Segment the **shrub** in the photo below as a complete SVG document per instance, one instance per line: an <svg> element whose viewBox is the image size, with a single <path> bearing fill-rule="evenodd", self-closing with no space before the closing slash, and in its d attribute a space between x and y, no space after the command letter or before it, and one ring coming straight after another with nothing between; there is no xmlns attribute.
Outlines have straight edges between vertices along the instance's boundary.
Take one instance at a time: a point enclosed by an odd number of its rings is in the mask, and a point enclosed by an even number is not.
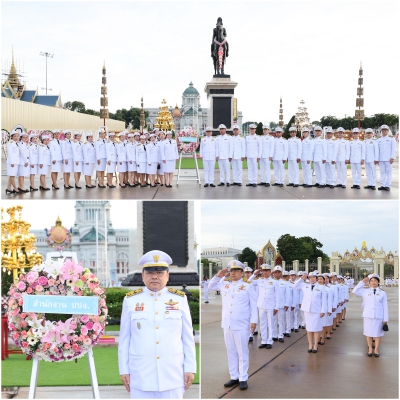
<svg viewBox="0 0 400 400"><path fill-rule="evenodd" d="M190 309L191 313L192 321L193 324L198 324L199 322L199 311L200 313L199 307L199 303L194 301L190 301L189 304Z"/></svg>

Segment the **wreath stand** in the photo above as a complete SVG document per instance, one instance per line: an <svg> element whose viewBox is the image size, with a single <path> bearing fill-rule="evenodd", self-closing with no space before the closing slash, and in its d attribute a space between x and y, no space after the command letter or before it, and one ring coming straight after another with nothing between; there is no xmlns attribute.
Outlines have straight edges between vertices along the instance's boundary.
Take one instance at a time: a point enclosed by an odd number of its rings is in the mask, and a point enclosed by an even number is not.
<svg viewBox="0 0 400 400"><path fill-rule="evenodd" d="M87 354L92 390L94 400L95 399L100 399L99 390L94 360L93 352L91 348ZM31 376L29 391L28 399L35 399L36 393L37 383L39 368L39 361L37 358L33 358L33 362Z"/></svg>
<svg viewBox="0 0 400 400"><path fill-rule="evenodd" d="M179 186L179 180L197 181L199 185L200 186L201 186L201 182L200 177L198 165L196 154L196 151L192 151L194 152L184 154L183 152L180 153L177 180L177 186ZM196 175L191 175L187 177L180 177L181 168L182 158L191 158L193 157L194 158L196 170Z"/></svg>

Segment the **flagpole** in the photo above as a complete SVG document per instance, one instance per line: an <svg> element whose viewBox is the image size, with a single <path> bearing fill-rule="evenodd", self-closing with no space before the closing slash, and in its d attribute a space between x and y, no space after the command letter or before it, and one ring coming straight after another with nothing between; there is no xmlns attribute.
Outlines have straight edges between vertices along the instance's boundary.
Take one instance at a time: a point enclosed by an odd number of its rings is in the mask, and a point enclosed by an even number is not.
<svg viewBox="0 0 400 400"><path fill-rule="evenodd" d="M98 240L98 210L96 210L96 275L98 278L99 267L98 269L99 261L99 257Z"/></svg>

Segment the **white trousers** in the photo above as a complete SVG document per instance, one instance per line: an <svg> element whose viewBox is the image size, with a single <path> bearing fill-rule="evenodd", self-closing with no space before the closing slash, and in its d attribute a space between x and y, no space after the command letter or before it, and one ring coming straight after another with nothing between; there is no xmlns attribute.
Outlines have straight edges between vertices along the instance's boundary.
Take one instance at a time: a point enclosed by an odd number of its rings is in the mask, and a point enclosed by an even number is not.
<svg viewBox="0 0 400 400"><path fill-rule="evenodd" d="M248 329L242 330L234 330L224 329L224 337L227 350L229 371L231 379L235 380L239 378L239 381L247 381L248 377L249 359L249 355L248 342L249 338L248 333Z"/></svg>
<svg viewBox="0 0 400 400"><path fill-rule="evenodd" d="M390 187L391 185L392 171L392 166L389 161L383 161L385 162L380 161L379 163L380 177L380 183L382 187Z"/></svg>
<svg viewBox="0 0 400 400"><path fill-rule="evenodd" d="M365 162L365 168L366 172L367 182L369 186L376 186L376 167L374 163L375 162Z"/></svg>
<svg viewBox="0 0 400 400"><path fill-rule="evenodd" d="M361 179L361 163L351 163L353 185L360 185Z"/></svg>
<svg viewBox="0 0 400 400"><path fill-rule="evenodd" d="M294 329L298 329L300 324L300 310L299 306L296 306L293 312L293 327Z"/></svg>
<svg viewBox="0 0 400 400"><path fill-rule="evenodd" d="M286 312L285 310L285 328L284 333L291 333L291 330L293 322L293 311L291 311L291 307L290 306Z"/></svg>
<svg viewBox="0 0 400 400"><path fill-rule="evenodd" d="M228 159L219 159L218 161L220 173L220 182L223 183L230 183L230 164Z"/></svg>
<svg viewBox="0 0 400 400"><path fill-rule="evenodd" d="M336 181L336 175L335 164L333 164L329 161L328 163L328 160L325 164L326 179L326 183L329 185L335 185Z"/></svg>
<svg viewBox="0 0 400 400"><path fill-rule="evenodd" d="M232 159L233 178L233 182L238 183L242 183L242 177L243 163L241 159Z"/></svg>
<svg viewBox="0 0 400 400"><path fill-rule="evenodd" d="M271 177L271 173L270 162L269 158L261 158L260 160L260 164L261 182L264 183L270 183Z"/></svg>
<svg viewBox="0 0 400 400"><path fill-rule="evenodd" d="M322 161L314 161L314 167L316 175L316 183L320 184L321 185L325 185L326 181L326 178L325 167Z"/></svg>
<svg viewBox="0 0 400 400"><path fill-rule="evenodd" d="M209 299L208 295L209 291L208 290L204 290L204 295L205 301L209 301Z"/></svg>
<svg viewBox="0 0 400 400"><path fill-rule="evenodd" d="M204 176L204 182L207 184L214 184L215 161L216 160L203 160Z"/></svg>
<svg viewBox="0 0 400 400"><path fill-rule="evenodd" d="M277 313L274 318L274 322L273 337L276 338L283 338L283 335L285 327L285 313L284 308L279 308Z"/></svg>
<svg viewBox="0 0 400 400"><path fill-rule="evenodd" d="M273 315L273 309L263 309L259 308L260 325L261 335L262 340L261 341L262 344L273 344L273 339L272 341L273 333L273 324L274 320Z"/></svg>
<svg viewBox="0 0 400 400"><path fill-rule="evenodd" d="M257 158L247 158L248 170L248 177L249 183L253 184L257 184L257 177L258 173L257 164Z"/></svg>
<svg viewBox="0 0 400 400"><path fill-rule="evenodd" d="M345 161L338 161L336 162L337 170L337 181L336 179L337 184L339 184L343 186L346 186L347 180L347 164L345 164Z"/></svg>
<svg viewBox="0 0 400 400"><path fill-rule="evenodd" d="M273 161L274 175L275 179L275 183L282 184L284 183L285 179L285 173L284 164L282 160L275 160L277 161Z"/></svg>
<svg viewBox="0 0 400 400"><path fill-rule="evenodd" d="M302 163L302 167L304 184L308 185L312 185L312 179L311 160L309 164L308 165L307 160L302 160L301 163Z"/></svg>
<svg viewBox="0 0 400 400"><path fill-rule="evenodd" d="M301 325L302 327L306 325L305 320L305 318L304 311L300 309L300 317Z"/></svg>
<svg viewBox="0 0 400 400"><path fill-rule="evenodd" d="M296 160L289 160L288 163L288 173L289 183L299 184L299 165Z"/></svg>
<svg viewBox="0 0 400 400"><path fill-rule="evenodd" d="M136 399L179 399L183 398L184 392L184 386L179 388L163 391L144 391L136 389L131 389L130 392L130 397Z"/></svg>

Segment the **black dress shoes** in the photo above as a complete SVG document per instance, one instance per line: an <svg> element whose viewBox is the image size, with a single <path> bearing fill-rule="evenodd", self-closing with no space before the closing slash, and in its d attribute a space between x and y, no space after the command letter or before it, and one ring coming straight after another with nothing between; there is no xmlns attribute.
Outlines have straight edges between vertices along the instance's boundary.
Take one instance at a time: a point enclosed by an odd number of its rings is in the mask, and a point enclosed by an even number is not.
<svg viewBox="0 0 400 400"><path fill-rule="evenodd" d="M253 335L258 335L258 331L254 331Z"/></svg>
<svg viewBox="0 0 400 400"><path fill-rule="evenodd" d="M207 183L203 185L205 186L203 187L208 187L210 185Z"/></svg>
<svg viewBox="0 0 400 400"><path fill-rule="evenodd" d="M245 185L248 187L253 186L251 183L249 183Z"/></svg>
<svg viewBox="0 0 400 400"><path fill-rule="evenodd" d="M293 187L299 187L299 185L298 184L294 184Z"/></svg>
<svg viewBox="0 0 400 400"><path fill-rule="evenodd" d="M274 184L271 185L273 186L279 186L279 184L278 183L274 183Z"/></svg>
<svg viewBox="0 0 400 400"><path fill-rule="evenodd" d="M340 186L343 188L346 188L346 186L344 185Z"/></svg>
<svg viewBox="0 0 400 400"><path fill-rule="evenodd" d="M251 186L256 187L257 187L257 184L254 184Z"/></svg>
<svg viewBox="0 0 400 400"><path fill-rule="evenodd" d="M368 185L369 186L364 186L365 189L368 189L372 187Z"/></svg>
<svg viewBox="0 0 400 400"><path fill-rule="evenodd" d="M236 185L241 186L242 186L242 183L239 183Z"/></svg>
<svg viewBox="0 0 400 400"><path fill-rule="evenodd" d="M266 187L270 187L270 183L266 183L265 186Z"/></svg>
<svg viewBox="0 0 400 400"><path fill-rule="evenodd" d="M239 385L240 390L246 390L248 388L247 381L241 381L240 380Z"/></svg>
<svg viewBox="0 0 400 400"><path fill-rule="evenodd" d="M234 182L233 181L232 186L238 185L236 182Z"/></svg>
<svg viewBox="0 0 400 400"><path fill-rule="evenodd" d="M267 344L266 349L271 349L272 347L272 345L271 344Z"/></svg>
<svg viewBox="0 0 400 400"><path fill-rule="evenodd" d="M280 342L284 342L284 339L283 338L279 338L278 341Z"/></svg>
<svg viewBox="0 0 400 400"><path fill-rule="evenodd" d="M283 187L284 185L283 184L279 184L279 187Z"/></svg>
<svg viewBox="0 0 400 400"><path fill-rule="evenodd" d="M260 349L268 347L267 346L267 344L261 344L259 347Z"/></svg>
<svg viewBox="0 0 400 400"><path fill-rule="evenodd" d="M221 183L216 186L225 186L225 183L221 182Z"/></svg>
<svg viewBox="0 0 400 400"><path fill-rule="evenodd" d="M272 338L273 341L278 341L278 338Z"/></svg>
<svg viewBox="0 0 400 400"><path fill-rule="evenodd" d="M294 186L294 184L292 183L290 183L285 186Z"/></svg>
<svg viewBox="0 0 400 400"><path fill-rule="evenodd" d="M215 187L215 185L214 184L210 184L210 187Z"/></svg>
<svg viewBox="0 0 400 400"><path fill-rule="evenodd" d="M230 187L230 183L227 183L226 186L229 187Z"/></svg>
<svg viewBox="0 0 400 400"><path fill-rule="evenodd" d="M239 383L239 380L238 379L234 380L231 379L231 380L225 383L224 386L227 387L231 387Z"/></svg>
<svg viewBox="0 0 400 400"><path fill-rule="evenodd" d="M253 342L253 337L249 337L249 342Z"/></svg>
<svg viewBox="0 0 400 400"><path fill-rule="evenodd" d="M372 190L376 190L376 187L374 186L370 186L371 191Z"/></svg>

